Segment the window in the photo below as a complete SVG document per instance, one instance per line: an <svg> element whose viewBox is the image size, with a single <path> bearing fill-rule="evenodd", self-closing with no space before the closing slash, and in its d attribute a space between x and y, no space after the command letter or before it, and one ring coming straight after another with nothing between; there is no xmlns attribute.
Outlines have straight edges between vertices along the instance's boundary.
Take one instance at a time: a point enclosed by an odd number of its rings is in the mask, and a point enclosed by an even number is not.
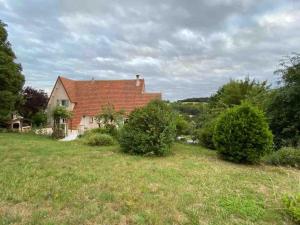
<svg viewBox="0 0 300 225"><path fill-rule="evenodd" d="M62 100L61 101L61 105L67 107L69 106L69 101L64 99Z"/></svg>
<svg viewBox="0 0 300 225"><path fill-rule="evenodd" d="M93 122L93 117L91 117L93 116L89 117L89 123L92 124Z"/></svg>

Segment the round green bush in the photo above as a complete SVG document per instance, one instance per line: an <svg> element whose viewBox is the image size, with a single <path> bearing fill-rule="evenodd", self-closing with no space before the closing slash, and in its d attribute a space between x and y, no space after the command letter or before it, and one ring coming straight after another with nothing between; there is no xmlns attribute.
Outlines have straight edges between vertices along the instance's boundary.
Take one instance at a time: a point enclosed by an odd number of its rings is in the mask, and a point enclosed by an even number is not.
<svg viewBox="0 0 300 225"><path fill-rule="evenodd" d="M244 163L253 163L258 162L260 158L273 148L273 137L262 111L255 107L247 103L243 103L242 105L231 108L222 113L217 120L213 136L214 144L220 155L226 159L236 162Z"/></svg>
<svg viewBox="0 0 300 225"><path fill-rule="evenodd" d="M167 154L170 150L171 146L175 139L176 133L176 126L174 120L174 115L170 107L165 103L161 101L156 100L151 102L145 107L134 110L129 116L128 120L125 124L121 130L119 140L120 145L123 151L128 153L146 155L159 155L159 156Z"/></svg>
<svg viewBox="0 0 300 225"><path fill-rule="evenodd" d="M84 137L84 143L88 145L95 146L107 146L114 145L114 141L113 137L107 134L95 133L90 133Z"/></svg>

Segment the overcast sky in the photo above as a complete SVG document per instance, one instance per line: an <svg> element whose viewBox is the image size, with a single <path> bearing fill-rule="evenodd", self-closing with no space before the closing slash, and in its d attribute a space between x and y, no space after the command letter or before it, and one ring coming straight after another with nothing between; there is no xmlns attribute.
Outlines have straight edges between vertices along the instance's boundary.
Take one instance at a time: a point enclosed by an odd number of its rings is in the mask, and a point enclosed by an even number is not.
<svg viewBox="0 0 300 225"><path fill-rule="evenodd" d="M161 91L165 99L173 100L191 97L201 97L210 96L223 84L231 78L238 79L248 75L252 78L263 80L267 79L271 82L275 82L277 78L273 74L282 56L300 51L300 0L143 0L0 0L0 19L8 25L9 39L18 58L18 62L22 64L27 85L50 91L58 75L62 75L72 79L133 79L137 73L146 79L146 90L151 91Z"/></svg>

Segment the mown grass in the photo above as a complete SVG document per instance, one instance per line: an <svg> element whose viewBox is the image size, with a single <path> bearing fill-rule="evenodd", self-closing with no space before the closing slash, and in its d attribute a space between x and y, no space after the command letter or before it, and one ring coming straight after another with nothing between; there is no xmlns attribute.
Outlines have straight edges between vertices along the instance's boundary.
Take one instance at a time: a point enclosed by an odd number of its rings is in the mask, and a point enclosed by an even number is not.
<svg viewBox="0 0 300 225"><path fill-rule="evenodd" d="M263 224L292 224L282 209L282 195L295 193L300 191L300 170L268 166L249 166L233 164L219 159L214 152L195 146L176 144L173 149L173 154L164 158L134 156L121 153L118 146L110 147L93 147L85 146L79 142L59 142L43 137L30 135L10 134L0 134L0 224L155 224Z"/></svg>

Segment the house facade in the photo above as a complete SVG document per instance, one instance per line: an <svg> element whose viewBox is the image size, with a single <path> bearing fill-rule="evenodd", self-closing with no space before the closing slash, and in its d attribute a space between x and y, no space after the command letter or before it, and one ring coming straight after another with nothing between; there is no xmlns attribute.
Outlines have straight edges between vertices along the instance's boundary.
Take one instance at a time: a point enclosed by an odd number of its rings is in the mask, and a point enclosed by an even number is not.
<svg viewBox="0 0 300 225"><path fill-rule="evenodd" d="M116 111L124 110L127 115L136 108L144 106L152 100L157 99L161 99L161 93L149 93L145 92L145 81L137 75L136 79L128 80L73 80L59 76L57 79L50 96L47 107L48 122L49 126L53 126L53 122L52 113L56 106L60 105L66 107L66 109L72 112L72 118L67 121L63 121L66 125L68 130L73 130L83 132L86 130L98 127L97 121L95 120L95 116L101 113L102 108L108 105L113 105Z"/></svg>

